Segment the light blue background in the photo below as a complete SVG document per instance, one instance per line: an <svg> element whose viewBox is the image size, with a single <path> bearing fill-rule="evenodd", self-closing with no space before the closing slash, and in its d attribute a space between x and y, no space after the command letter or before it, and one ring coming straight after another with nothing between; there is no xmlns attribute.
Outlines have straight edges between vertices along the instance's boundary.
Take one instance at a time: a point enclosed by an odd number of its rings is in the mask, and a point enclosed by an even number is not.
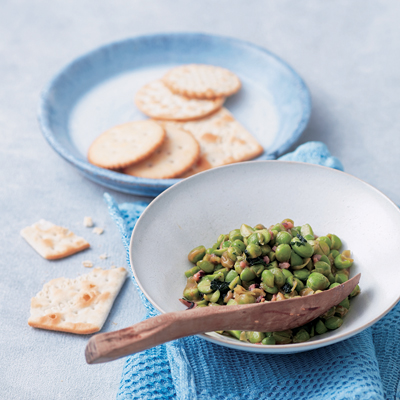
<svg viewBox="0 0 400 400"><path fill-rule="evenodd" d="M36 118L37 105L41 89L57 71L74 58L100 45L132 36L156 32L195 31L234 36L265 47L285 60L302 76L311 91L313 107L310 123L299 143L311 140L321 140L327 144L332 154L341 160L346 171L370 183L400 205L400 181L397 174L400 169L400 83L398 39L400 35L400 4L394 0L384 2L360 0L331 2L283 0L279 1L229 0L188 2L183 0L123 1L107 2L103 0L57 2L20 0L2 2L0 16L0 241L1 245L0 276L0 397L10 399L114 399L117 391L123 360L96 366L86 366L83 353L87 337L36 330L27 326L30 298L38 292L46 281L61 276L69 277L88 272L80 263L88 258L100 266L125 266L125 253L116 228L108 215L102 198L103 188L85 179L52 150L41 135ZM41 218L45 218L70 228L90 241L93 249L61 261L51 262L41 259L19 236L19 230ZM137 322L144 314L137 294L131 284L127 281L103 330L118 329ZM81 224L86 214L106 230L102 236L96 236ZM140 198L111 192L118 202L132 201ZM101 261L98 256L107 252L111 258Z"/></svg>

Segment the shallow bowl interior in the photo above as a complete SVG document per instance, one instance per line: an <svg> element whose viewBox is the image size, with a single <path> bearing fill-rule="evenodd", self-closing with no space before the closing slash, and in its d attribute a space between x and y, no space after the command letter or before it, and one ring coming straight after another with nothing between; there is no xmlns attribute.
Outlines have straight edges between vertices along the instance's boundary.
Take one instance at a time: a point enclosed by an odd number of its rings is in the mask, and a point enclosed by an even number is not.
<svg viewBox="0 0 400 400"><path fill-rule="evenodd" d="M178 300L182 295L186 280L183 273L192 265L187 259L187 253L199 244L210 248L220 233L227 233L245 223L253 226L259 223L269 226L286 218L292 218L297 226L309 222L318 236L333 233L343 240L343 249L350 249L355 260L352 270L352 276L361 271L361 294L352 300L351 307L340 329L314 338L309 342L279 346L261 346L241 342L212 333L201 335L205 339L234 348L256 352L287 353L308 350L334 343L349 337L366 328L385 314L400 299L396 281L398 274L397 256L400 239L400 213L398 208L378 190L351 175L333 169L302 163L271 161L259 161L226 166L202 173L173 186L153 201L138 221L131 239L131 263L135 277L143 291L154 306L163 313L186 309Z"/></svg>

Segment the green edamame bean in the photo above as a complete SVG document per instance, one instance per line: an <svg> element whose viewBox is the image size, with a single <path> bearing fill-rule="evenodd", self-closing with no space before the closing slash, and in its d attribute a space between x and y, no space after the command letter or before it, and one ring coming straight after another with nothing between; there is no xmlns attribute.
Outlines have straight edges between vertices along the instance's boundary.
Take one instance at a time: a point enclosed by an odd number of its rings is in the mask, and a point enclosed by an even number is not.
<svg viewBox="0 0 400 400"><path fill-rule="evenodd" d="M341 248L342 244L341 239L337 236L333 234L328 234L327 236L331 241L331 246L330 246L332 250L338 250Z"/></svg>
<svg viewBox="0 0 400 400"><path fill-rule="evenodd" d="M220 296L220 291L218 290L216 290L210 297L209 299L206 299L207 300L211 302L211 303L215 303L219 300ZM207 295L204 295L204 298L206 298Z"/></svg>
<svg viewBox="0 0 400 400"><path fill-rule="evenodd" d="M330 330L334 330L339 328L343 323L343 319L340 319L342 318L336 316L332 316L325 321L325 326Z"/></svg>
<svg viewBox="0 0 400 400"><path fill-rule="evenodd" d="M248 225L244 224L242 224L240 229L240 233L244 239L245 238L249 237L253 232L254 234L254 229Z"/></svg>
<svg viewBox="0 0 400 400"><path fill-rule="evenodd" d="M233 229L229 234L229 239L232 243L233 242L237 240L238 240L242 241L243 237L240 232L240 229Z"/></svg>
<svg viewBox="0 0 400 400"><path fill-rule="evenodd" d="M323 321L321 320L320 320L316 323L315 327L315 331L319 334L323 334L327 332L328 330L325 325Z"/></svg>
<svg viewBox="0 0 400 400"><path fill-rule="evenodd" d="M312 235L313 239L314 238L314 234L313 230L309 224L305 224L301 226L300 231L302 236L305 237L307 235Z"/></svg>
<svg viewBox="0 0 400 400"><path fill-rule="evenodd" d="M231 299L227 302L227 306L236 305L238 305L237 301L235 299Z"/></svg>
<svg viewBox="0 0 400 400"><path fill-rule="evenodd" d="M331 267L329 262L329 264L325 262L321 261L319 261L314 264L315 271L324 275L324 276L328 276L331 272Z"/></svg>
<svg viewBox="0 0 400 400"><path fill-rule="evenodd" d="M274 287L274 274L269 270L267 269L263 271L261 277L262 281L269 287Z"/></svg>
<svg viewBox="0 0 400 400"><path fill-rule="evenodd" d="M269 270L274 268L278 268L278 263L276 260L271 262L267 265L267 269L269 269Z"/></svg>
<svg viewBox="0 0 400 400"><path fill-rule="evenodd" d="M225 278L225 282L232 282L238 275L238 273L234 270L230 270L227 274Z"/></svg>
<svg viewBox="0 0 400 400"><path fill-rule="evenodd" d="M265 266L261 264L257 264L250 267L250 268L256 275L256 277L259 277L262 273L265 267L263 267Z"/></svg>
<svg viewBox="0 0 400 400"><path fill-rule="evenodd" d="M351 308L350 307L350 302L348 297L346 298L341 302L340 301L339 305L346 308L347 309Z"/></svg>
<svg viewBox="0 0 400 400"><path fill-rule="evenodd" d="M265 229L265 226L262 224L259 224L255 225L253 229L256 231L259 230Z"/></svg>
<svg viewBox="0 0 400 400"><path fill-rule="evenodd" d="M183 292L183 297L188 300L191 301L199 300L201 298L200 295L198 287L192 286L186 286Z"/></svg>
<svg viewBox="0 0 400 400"><path fill-rule="evenodd" d="M282 231L285 231L285 227L280 223L278 223L274 225L271 230L276 230L278 233ZM276 235L273 236L276 238Z"/></svg>
<svg viewBox="0 0 400 400"><path fill-rule="evenodd" d="M352 292L351 291L350 298L357 296L360 292L360 288L358 284Z"/></svg>
<svg viewBox="0 0 400 400"><path fill-rule="evenodd" d="M237 298L237 302L239 305L242 304L250 304L255 303L256 299L255 298L252 294L248 293L246 293L239 295Z"/></svg>
<svg viewBox="0 0 400 400"><path fill-rule="evenodd" d="M348 281L348 276L346 274L342 273L341 274L340 272L335 275L335 282L340 283L338 284Z"/></svg>
<svg viewBox="0 0 400 400"><path fill-rule="evenodd" d="M244 268L240 275L240 279L243 281L250 281L254 279L255 279L256 275L253 271L253 270L248 267Z"/></svg>
<svg viewBox="0 0 400 400"><path fill-rule="evenodd" d="M266 292L270 294L276 294L278 292L278 288L276 286L272 287L270 287L263 282L261 282L260 285L261 288Z"/></svg>
<svg viewBox="0 0 400 400"><path fill-rule="evenodd" d="M279 245L278 245L275 252L276 256L276 259L280 262L285 262L289 260L292 252L291 248L289 244L281 244Z"/></svg>
<svg viewBox="0 0 400 400"><path fill-rule="evenodd" d="M304 258L308 258L312 256L314 251L312 246L307 242L302 242L298 237L294 237L291 242L291 246L293 251L301 257Z"/></svg>
<svg viewBox="0 0 400 400"><path fill-rule="evenodd" d="M261 255L261 249L259 245L255 244L249 244L246 248L246 250L248 254L249 258L255 258Z"/></svg>
<svg viewBox="0 0 400 400"><path fill-rule="evenodd" d="M335 287L340 285L340 283L335 282L333 283L329 286L329 289L331 289Z"/></svg>
<svg viewBox="0 0 400 400"><path fill-rule="evenodd" d="M229 285L229 287L232 291L236 286L241 284L241 280L239 276L238 276L232 280Z"/></svg>
<svg viewBox="0 0 400 400"><path fill-rule="evenodd" d="M284 330L286 331L273 332L272 337L274 337L276 341L277 344L287 344L292 342L292 331L290 330Z"/></svg>
<svg viewBox="0 0 400 400"><path fill-rule="evenodd" d="M317 238L318 243L319 242L324 241L329 247L330 250L332 246L332 242L331 239L327 236L321 236Z"/></svg>
<svg viewBox="0 0 400 400"><path fill-rule="evenodd" d="M271 253L271 248L270 246L265 244L260 246L262 254L260 255L264 256L269 254L270 251Z"/></svg>
<svg viewBox="0 0 400 400"><path fill-rule="evenodd" d="M250 235L247 239L247 241L248 245L253 244L259 245L259 239L257 233L254 233Z"/></svg>
<svg viewBox="0 0 400 400"><path fill-rule="evenodd" d="M288 232L286 231L282 231L277 234L276 241L277 244L288 244L290 243L292 239L292 235Z"/></svg>
<svg viewBox="0 0 400 400"><path fill-rule="evenodd" d="M229 331L227 331L230 335L239 340L240 340L240 337L241 331L233 330Z"/></svg>
<svg viewBox="0 0 400 400"><path fill-rule="evenodd" d="M194 267L186 271L185 272L185 276L188 278L192 276L197 273L197 272L201 270L200 269L198 266L194 266Z"/></svg>
<svg viewBox="0 0 400 400"><path fill-rule="evenodd" d="M204 260L197 262L197 266L206 273L212 273L214 270L215 266L211 262Z"/></svg>
<svg viewBox="0 0 400 400"><path fill-rule="evenodd" d="M330 253L330 254L333 258L333 259L337 257L340 253L338 250L332 250Z"/></svg>
<svg viewBox="0 0 400 400"><path fill-rule="evenodd" d="M293 273L288 269L283 269L281 270L286 279L286 281L289 276L293 276Z"/></svg>
<svg viewBox="0 0 400 400"><path fill-rule="evenodd" d="M349 250L345 250L334 259L334 263L336 268L339 269L346 269L352 266L354 260L351 258L350 257L350 252Z"/></svg>
<svg viewBox="0 0 400 400"><path fill-rule="evenodd" d="M313 248L314 254L323 255L328 255L330 252L330 248L326 242L320 241L322 242L315 241Z"/></svg>
<svg viewBox="0 0 400 400"><path fill-rule="evenodd" d="M222 243L222 248L228 249L226 248L230 247L231 241L229 240L225 241Z"/></svg>
<svg viewBox="0 0 400 400"><path fill-rule="evenodd" d="M337 307L333 307L331 308L322 315L319 317L326 320L334 316L336 308Z"/></svg>
<svg viewBox="0 0 400 400"><path fill-rule="evenodd" d="M302 281L306 281L308 278L310 274L310 271L307 269L304 268L300 270L295 270L293 273L294 276Z"/></svg>
<svg viewBox="0 0 400 400"><path fill-rule="evenodd" d="M295 267L303 264L303 259L294 251L291 252L291 257L290 261L291 267Z"/></svg>
<svg viewBox="0 0 400 400"><path fill-rule="evenodd" d="M211 280L207 279L203 279L205 280L201 280L198 284L198 290L199 292L204 294L208 294L212 292L211 285Z"/></svg>
<svg viewBox="0 0 400 400"><path fill-rule="evenodd" d="M307 280L306 286L310 288L315 291L318 290L323 290L327 288L330 284L328 279L322 274L317 272L312 272L309 276Z"/></svg>
<svg viewBox="0 0 400 400"><path fill-rule="evenodd" d="M270 262L271 262L275 261L276 257L276 256L274 251L270 251L268 254L268 256L270 260Z"/></svg>
<svg viewBox="0 0 400 400"><path fill-rule="evenodd" d="M276 341L274 337L270 336L271 337L265 337L262 341L261 343L264 345L275 345L276 343Z"/></svg>
<svg viewBox="0 0 400 400"><path fill-rule="evenodd" d="M268 270L274 275L274 280L275 286L277 286L279 288L284 285L286 281L286 277L285 276L280 268L273 268Z"/></svg>
<svg viewBox="0 0 400 400"><path fill-rule="evenodd" d="M246 332L246 334L247 338L250 343L259 343L265 338L265 334L262 332L248 331L250 332Z"/></svg>
<svg viewBox="0 0 400 400"><path fill-rule="evenodd" d="M194 264L195 264L202 259L205 255L206 254L206 250L205 246L198 246L191 250L188 255L188 260Z"/></svg>
<svg viewBox="0 0 400 400"><path fill-rule="evenodd" d="M299 279L294 276L293 276L286 278L286 282L293 288L293 287L295 284L296 281L296 285L295 289L298 293L299 292L305 288L304 283Z"/></svg>
<svg viewBox="0 0 400 400"><path fill-rule="evenodd" d="M270 242L271 238L271 236L268 230L267 229L263 229L256 232L258 239L258 241L260 245L265 245Z"/></svg>
<svg viewBox="0 0 400 400"><path fill-rule="evenodd" d="M238 255L240 255L237 248L232 246L227 249L227 255L231 260L235 262L237 259Z"/></svg>
<svg viewBox="0 0 400 400"><path fill-rule="evenodd" d="M246 246L243 242L243 241L236 239L238 240L234 240L236 241L231 242L231 246L237 248L240 252L240 254L242 254L246 248Z"/></svg>
<svg viewBox="0 0 400 400"><path fill-rule="evenodd" d="M310 339L310 336L308 332L304 329L300 329L293 337L293 343L299 343L304 342Z"/></svg>
<svg viewBox="0 0 400 400"><path fill-rule="evenodd" d="M330 283L331 284L335 283L335 277L331 272L327 277Z"/></svg>

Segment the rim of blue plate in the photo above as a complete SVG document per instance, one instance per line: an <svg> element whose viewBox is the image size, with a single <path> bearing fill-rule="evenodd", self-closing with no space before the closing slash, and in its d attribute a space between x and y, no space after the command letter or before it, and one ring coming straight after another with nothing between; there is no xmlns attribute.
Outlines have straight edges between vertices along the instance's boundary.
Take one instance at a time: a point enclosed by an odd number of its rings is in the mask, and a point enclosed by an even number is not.
<svg viewBox="0 0 400 400"><path fill-rule="evenodd" d="M116 45L130 42L156 40L160 38L170 37L174 39L181 37L189 37L223 41L238 45L244 45L268 55L276 60L289 70L296 79L298 83L303 105L303 111L302 116L296 128L290 138L283 143L278 149L271 153L264 152L263 154L251 161L264 160L274 160L288 150L300 137L306 127L310 117L311 111L311 97L308 87L298 73L285 61L273 53L266 49L250 42L228 36L216 35L194 32L174 32L170 33L158 33L147 35L142 35L108 43L83 54L74 59L55 74L42 91L40 97L37 115L42 132L47 141L50 145L59 155L85 173L91 176L98 182L96 178L108 180L114 184L118 184L145 187L150 187L154 189L166 189L176 183L182 181L182 179L155 179L141 178L123 174L118 172L101 168L91 164L87 161L80 159L74 155L59 141L51 128L51 92L68 72L88 58L107 49Z"/></svg>

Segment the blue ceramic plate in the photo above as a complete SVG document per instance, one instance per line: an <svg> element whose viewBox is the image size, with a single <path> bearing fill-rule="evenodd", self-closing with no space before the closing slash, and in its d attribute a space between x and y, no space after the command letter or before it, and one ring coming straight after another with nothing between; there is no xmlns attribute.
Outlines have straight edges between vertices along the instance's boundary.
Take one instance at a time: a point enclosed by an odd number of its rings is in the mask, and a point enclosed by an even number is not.
<svg viewBox="0 0 400 400"><path fill-rule="evenodd" d="M172 33L137 37L106 45L76 59L57 74L43 91L39 109L39 121L45 138L58 153L91 180L115 190L138 195L155 196L181 179L158 180L138 178L94 166L88 163L86 156L89 146L97 136L112 126L133 120L147 118L136 107L133 101L134 95L141 86L162 76L170 68L181 64L196 63L211 64L228 68L238 75L242 82L242 89L236 94L227 99L225 105L242 124L254 135L266 151L257 159L274 159L288 150L290 146L298 140L308 121L311 109L310 93L303 81L294 70L283 61L263 48L236 39L196 33Z"/></svg>

